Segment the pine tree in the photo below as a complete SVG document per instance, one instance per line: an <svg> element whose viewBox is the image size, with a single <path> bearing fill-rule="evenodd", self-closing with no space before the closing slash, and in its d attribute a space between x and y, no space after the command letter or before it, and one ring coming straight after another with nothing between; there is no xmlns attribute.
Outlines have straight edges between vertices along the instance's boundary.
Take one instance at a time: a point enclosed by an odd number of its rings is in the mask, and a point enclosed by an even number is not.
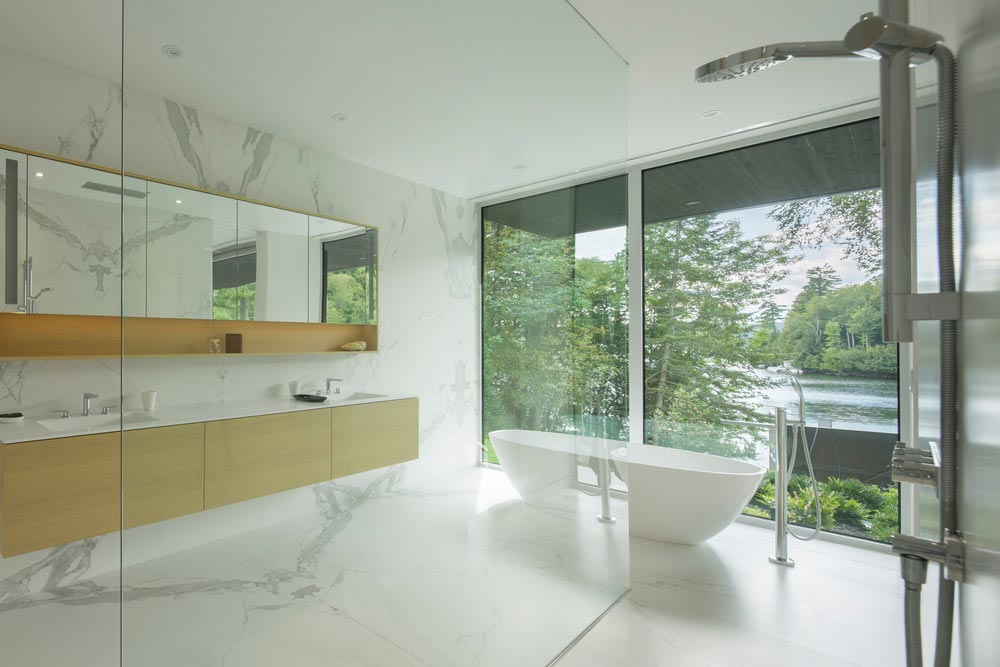
<svg viewBox="0 0 1000 667"><path fill-rule="evenodd" d="M645 227L646 365L646 418L662 422L715 424L724 419L753 417L753 410L743 403L768 383L751 371L754 359L750 335L755 325L754 313L772 302L779 289L775 286L785 276L788 257L784 247L765 237L743 238L738 220L724 220L708 215L650 224Z"/></svg>

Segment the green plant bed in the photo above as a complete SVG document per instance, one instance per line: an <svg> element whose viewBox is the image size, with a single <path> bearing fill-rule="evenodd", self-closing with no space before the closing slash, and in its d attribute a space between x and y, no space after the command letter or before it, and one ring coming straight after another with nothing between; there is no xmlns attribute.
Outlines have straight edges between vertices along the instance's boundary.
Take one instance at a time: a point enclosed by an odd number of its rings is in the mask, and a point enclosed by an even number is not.
<svg viewBox="0 0 1000 667"><path fill-rule="evenodd" d="M898 530L898 492L895 486L882 487L855 479L830 478L819 484L820 505L822 510L822 527L825 530L889 543L893 533ZM795 474L790 477L788 485L788 515L790 523L809 528L815 527L814 494L810 478L805 475ZM768 471L743 514L772 519L775 496L774 472Z"/></svg>

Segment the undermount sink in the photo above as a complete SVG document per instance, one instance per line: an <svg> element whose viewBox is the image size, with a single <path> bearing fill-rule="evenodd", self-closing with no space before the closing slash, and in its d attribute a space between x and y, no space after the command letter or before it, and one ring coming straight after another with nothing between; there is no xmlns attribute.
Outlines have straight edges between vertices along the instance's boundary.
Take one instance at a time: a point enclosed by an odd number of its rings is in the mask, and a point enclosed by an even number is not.
<svg viewBox="0 0 1000 667"><path fill-rule="evenodd" d="M101 428L116 427L120 424L124 426L154 422L159 421L158 418L143 413L133 412L122 415L116 414L104 414L81 417L61 418L39 420L38 424L47 429L54 432L69 432L73 431L80 432Z"/></svg>
<svg viewBox="0 0 1000 667"><path fill-rule="evenodd" d="M385 395L363 392L354 392L347 394L335 394L331 395L331 398L336 401L349 401L373 399L385 398Z"/></svg>

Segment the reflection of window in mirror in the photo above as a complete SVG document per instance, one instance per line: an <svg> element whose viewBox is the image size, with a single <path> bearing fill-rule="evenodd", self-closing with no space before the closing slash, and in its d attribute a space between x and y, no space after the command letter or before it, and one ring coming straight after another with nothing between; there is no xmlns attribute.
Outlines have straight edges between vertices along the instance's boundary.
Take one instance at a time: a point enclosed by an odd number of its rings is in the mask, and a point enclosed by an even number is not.
<svg viewBox="0 0 1000 667"><path fill-rule="evenodd" d="M252 243L213 252L213 320L253 320L255 308L257 264L256 243Z"/></svg>
<svg viewBox="0 0 1000 667"><path fill-rule="evenodd" d="M375 324L377 307L376 242L376 230L368 230L359 234L323 242L322 246L323 256L323 303L322 322L354 324Z"/></svg>

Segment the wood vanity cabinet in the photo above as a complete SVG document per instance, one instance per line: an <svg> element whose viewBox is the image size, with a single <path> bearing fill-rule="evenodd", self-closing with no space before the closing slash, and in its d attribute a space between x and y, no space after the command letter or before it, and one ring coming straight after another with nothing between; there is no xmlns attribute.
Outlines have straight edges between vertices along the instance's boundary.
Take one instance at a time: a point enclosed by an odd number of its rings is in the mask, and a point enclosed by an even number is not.
<svg viewBox="0 0 1000 667"><path fill-rule="evenodd" d="M125 431L123 435L123 466L124 528L130 528L204 510L204 492L205 460L204 445L205 423L190 424Z"/></svg>
<svg viewBox="0 0 1000 667"><path fill-rule="evenodd" d="M414 398L336 407L331 410L333 445L332 477L337 478L412 460L418 457L419 426L418 421L418 400Z"/></svg>
<svg viewBox="0 0 1000 667"><path fill-rule="evenodd" d="M114 432L4 445L0 446L0 464L2 468L2 555L7 557L118 531L120 522L120 433Z"/></svg>
<svg viewBox="0 0 1000 667"><path fill-rule="evenodd" d="M414 398L332 407L216 421L49 439L0 445L0 554L6 557L52 547L129 528L413 460L418 456L418 401Z"/></svg>
<svg viewBox="0 0 1000 667"><path fill-rule="evenodd" d="M331 425L328 409L311 410L209 422L205 424L205 508L211 508L330 480L331 465Z"/></svg>

